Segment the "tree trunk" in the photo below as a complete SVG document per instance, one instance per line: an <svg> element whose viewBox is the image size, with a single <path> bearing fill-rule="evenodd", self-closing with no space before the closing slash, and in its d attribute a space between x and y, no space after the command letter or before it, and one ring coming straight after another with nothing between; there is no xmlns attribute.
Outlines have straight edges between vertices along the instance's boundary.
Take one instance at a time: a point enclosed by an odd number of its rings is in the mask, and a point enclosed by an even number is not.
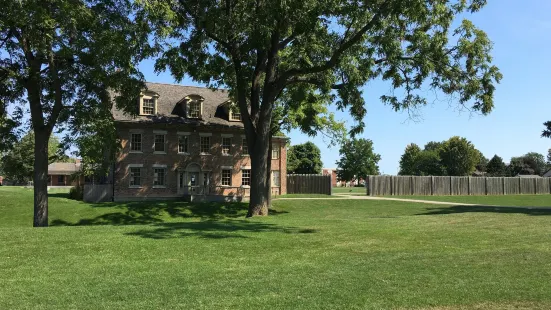
<svg viewBox="0 0 551 310"><path fill-rule="evenodd" d="M246 217L259 216L257 215L264 216L268 215L269 201L269 186L268 177L269 173L268 169L269 151L269 130L264 135L258 134L255 139L254 148L250 155L251 157L251 177L250 198L249 209Z"/></svg>
<svg viewBox="0 0 551 310"><path fill-rule="evenodd" d="M34 216L33 227L48 227L48 195L47 191L48 169L48 144L49 136L47 133L35 131L35 146L34 153L35 151L34 172Z"/></svg>

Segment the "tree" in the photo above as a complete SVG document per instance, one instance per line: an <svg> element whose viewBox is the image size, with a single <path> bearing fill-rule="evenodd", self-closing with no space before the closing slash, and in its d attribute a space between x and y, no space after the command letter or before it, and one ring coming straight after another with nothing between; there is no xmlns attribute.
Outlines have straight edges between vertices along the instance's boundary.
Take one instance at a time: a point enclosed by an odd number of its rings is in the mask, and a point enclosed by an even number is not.
<svg viewBox="0 0 551 310"><path fill-rule="evenodd" d="M379 170L378 163L381 158L380 154L374 153L372 140L360 138L361 139L344 140L341 146L340 151L341 158L336 163L338 168L337 173L339 179L344 180L351 180L360 177L365 179L369 175L379 175Z"/></svg>
<svg viewBox="0 0 551 310"><path fill-rule="evenodd" d="M295 145L290 147L288 151L288 162L287 169L288 173L301 174L320 174L322 169L321 152L319 148L315 144L311 142L305 142L307 143Z"/></svg>
<svg viewBox="0 0 551 310"><path fill-rule="evenodd" d="M547 166L545 161L545 157L541 154L535 152L531 152L519 157L512 157L508 169L510 176L523 175L543 175L546 171Z"/></svg>
<svg viewBox="0 0 551 310"><path fill-rule="evenodd" d="M486 172L487 170L487 166L489 162L488 158L487 158L478 150L477 150L479 158L479 162L477 163L475 167L476 171L482 172Z"/></svg>
<svg viewBox="0 0 551 310"><path fill-rule="evenodd" d="M547 159L546 163L547 163L548 168L551 168L551 149L549 149L548 152L546 159Z"/></svg>
<svg viewBox="0 0 551 310"><path fill-rule="evenodd" d="M455 16L478 11L485 5L486 0L444 0L437 3L423 0L401 1L394 0L361 2L304 0L274 1L245 0L239 1L181 0L168 2L162 1L147 2L145 7L146 19L158 23L158 35L169 34L169 46L156 64L156 70L169 69L176 79L180 80L186 75L211 87L225 87L239 107L251 156L252 178L248 216L267 215L270 191L268 177L269 150L275 110L280 107L284 115L297 115L302 119L298 128L305 131L316 125L319 108L334 102L339 109L348 109L355 122L351 130L352 135L362 132L366 107L360 88L376 78L387 81L403 95L383 95L381 100L396 110L409 109L427 104L422 88L427 85L447 95L456 96L458 103L485 114L492 110L495 85L502 79L498 69L491 64L491 42L486 34L467 20L463 20L455 30L452 26Z"/></svg>
<svg viewBox="0 0 551 310"><path fill-rule="evenodd" d="M490 160L486 166L486 170L488 175L494 177L500 177L505 176L507 171L507 167L502 158L497 155L494 155Z"/></svg>
<svg viewBox="0 0 551 310"><path fill-rule="evenodd" d="M2 9L0 13L0 82L9 89L1 94L6 102L20 106L26 104L30 111L30 124L35 134L34 153L34 226L48 226L47 176L48 156L48 142L55 127L78 126L83 122L92 121L101 111L110 109L109 90L121 95L116 104L132 113L132 99L137 97L143 85L141 74L136 69L143 51L148 51L147 24L137 23L131 18L140 16L133 13L131 0L100 1L96 0L22 0L18 1L0 0ZM104 137L95 135L98 140Z"/></svg>
<svg viewBox="0 0 551 310"><path fill-rule="evenodd" d="M421 151L421 150L417 144L412 143L407 146L400 160L400 166L399 175L417 175L418 171L417 163L417 159Z"/></svg>
<svg viewBox="0 0 551 310"><path fill-rule="evenodd" d="M446 169L448 175L453 176L467 176L472 174L475 170L476 166L480 161L480 153L471 142L464 138L454 136L443 143L440 153L441 163Z"/></svg>
<svg viewBox="0 0 551 310"><path fill-rule="evenodd" d="M415 162L415 173L412 175L429 176L441 176L446 175L446 169L442 166L439 154L436 150L423 150L417 155Z"/></svg>
<svg viewBox="0 0 551 310"><path fill-rule="evenodd" d="M535 152L529 152L523 156L525 163L526 163L533 169L535 174L539 175L543 175L546 171L547 169L547 165L546 161L545 156L539 153Z"/></svg>
<svg viewBox="0 0 551 310"><path fill-rule="evenodd" d="M424 150L429 151L434 151L439 152L443 144L442 142L430 141L424 146Z"/></svg>
<svg viewBox="0 0 551 310"><path fill-rule="evenodd" d="M514 177L518 175L533 175L535 174L535 170L526 163L523 157L512 157L509 164L507 167L507 173L510 177Z"/></svg>
<svg viewBox="0 0 551 310"><path fill-rule="evenodd" d="M6 178L15 181L20 184L33 180L34 168L34 148L35 138L33 132L29 132L19 141L15 143L12 149L2 158L1 167L0 169L4 172ZM48 145L48 163L55 162L59 158L65 154L61 154L60 143L56 136L52 135L50 138Z"/></svg>

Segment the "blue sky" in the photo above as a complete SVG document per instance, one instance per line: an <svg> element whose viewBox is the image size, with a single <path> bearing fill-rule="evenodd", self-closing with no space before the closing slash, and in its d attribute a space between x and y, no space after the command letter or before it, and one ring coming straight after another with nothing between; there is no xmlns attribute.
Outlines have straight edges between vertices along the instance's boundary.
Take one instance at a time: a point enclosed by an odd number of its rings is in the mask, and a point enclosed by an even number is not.
<svg viewBox="0 0 551 310"><path fill-rule="evenodd" d="M548 13L551 9L551 0L526 0L521 2L510 0L491 0L482 11L467 17L487 33L494 44L493 56L494 62L500 69L504 77L496 90L494 111L488 116L475 115L459 109L456 103L440 96L436 99L431 91L427 91L427 98L431 104L419 110L420 116L415 120L411 120L407 113L394 112L390 107L382 104L379 99L381 95L390 93L390 85L381 81L373 81L364 87L364 94L367 104L366 128L361 137L373 140L375 151L381 155L382 159L379 164L381 172L387 174L397 174L400 156L408 143L416 143L422 147L427 141L441 141L455 135L466 137L489 159L496 153L503 158L507 163L512 156L518 156L533 151L546 155L551 145L551 139L540 138L544 121L551 120L551 106L550 101L551 77L551 17ZM289 135L293 145L311 140L318 145L322 151L322 159L324 167L336 167L335 162L339 157L338 147L329 148L321 136L312 138L293 130ZM158 75L153 71L153 61L146 61L140 66L148 82L176 83L167 71ZM337 119L346 121L351 118L345 113L337 113ZM186 78L181 84L188 85L200 85Z"/></svg>

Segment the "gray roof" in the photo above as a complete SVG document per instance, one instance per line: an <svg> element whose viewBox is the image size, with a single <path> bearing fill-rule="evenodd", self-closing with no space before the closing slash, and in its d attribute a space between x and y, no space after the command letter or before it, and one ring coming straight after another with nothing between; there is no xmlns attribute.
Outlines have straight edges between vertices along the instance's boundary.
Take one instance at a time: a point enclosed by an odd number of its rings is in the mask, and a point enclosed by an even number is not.
<svg viewBox="0 0 551 310"><path fill-rule="evenodd" d="M114 107L112 111L114 119L121 122L160 123L188 124L193 125L219 125L231 127L243 127L242 122L229 121L227 113L221 106L229 100L228 91L220 89L214 90L202 87L186 86L170 84L152 83L146 83L147 90L158 94L157 103L157 115L151 116L147 116L139 115L134 117ZM196 95L204 97L202 119L197 119L187 118L180 104L184 98L191 95ZM138 103L136 103L136 109L138 109Z"/></svg>
<svg viewBox="0 0 551 310"><path fill-rule="evenodd" d="M48 166L48 174L51 175L71 175L81 170L81 166L80 164L70 163L53 163Z"/></svg>

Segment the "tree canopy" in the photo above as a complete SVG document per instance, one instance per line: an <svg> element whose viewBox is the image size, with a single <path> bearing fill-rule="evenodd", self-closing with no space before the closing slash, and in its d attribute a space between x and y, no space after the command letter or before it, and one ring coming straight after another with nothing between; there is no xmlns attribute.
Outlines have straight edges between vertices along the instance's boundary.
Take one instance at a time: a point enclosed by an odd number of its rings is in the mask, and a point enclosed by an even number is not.
<svg viewBox="0 0 551 310"><path fill-rule="evenodd" d="M365 179L368 175L378 175L379 171L378 162L382 159L380 155L374 152L372 140L360 138L358 139L345 140L340 147L340 154L341 158L336 163L338 168L337 173L339 179L348 181L357 178L361 178Z"/></svg>
<svg viewBox="0 0 551 310"><path fill-rule="evenodd" d="M487 161L480 151L475 148L473 144L464 138L456 136L442 142L428 142L422 151L416 144L411 144L406 147L405 151L400 160L400 175L450 175L454 176L471 175L477 168L484 169Z"/></svg>
<svg viewBox="0 0 551 310"><path fill-rule="evenodd" d="M486 169L488 176L495 177L501 177L506 176L507 170L507 165L506 165L501 157L497 155L494 155L487 164Z"/></svg>
<svg viewBox="0 0 551 310"><path fill-rule="evenodd" d="M13 145L13 146L1 159L0 165L5 177L20 184L24 184L33 179L34 167L34 152L35 138L33 132L29 132ZM53 135L50 138L48 145L48 163L59 161L65 162L68 161L68 157L62 153L60 146L59 139Z"/></svg>
<svg viewBox="0 0 551 310"><path fill-rule="evenodd" d="M320 174L322 169L321 152L319 148L315 144L311 142L307 142L305 143L292 146L288 149L287 158L287 169L288 173L293 174Z"/></svg>
<svg viewBox="0 0 551 310"><path fill-rule="evenodd" d="M156 24L159 36L168 36L169 45L156 63L156 69L161 71L167 68L178 81L186 75L212 87L226 87L238 106L243 119L252 163L252 182L249 215L266 214L270 192L268 178L270 135L274 130L276 114L292 117L295 121L289 121L305 132L315 133L321 125L320 117L327 115L327 106L334 103L340 111L347 109L355 122L350 124L352 135L360 132L364 129L363 119L367 111L361 88L373 79L382 79L400 91L380 97L381 101L396 110L410 109L428 103L423 92L426 86L457 99L458 104L487 115L493 109L495 84L501 80L500 70L492 64L491 50L492 43L486 34L467 19L457 23L456 16L479 11L485 4L486 0L401 1L397 0L363 1L327 1L309 0L263 1L254 0L234 1L187 0L183 1L147 1L145 7L146 19Z"/></svg>

